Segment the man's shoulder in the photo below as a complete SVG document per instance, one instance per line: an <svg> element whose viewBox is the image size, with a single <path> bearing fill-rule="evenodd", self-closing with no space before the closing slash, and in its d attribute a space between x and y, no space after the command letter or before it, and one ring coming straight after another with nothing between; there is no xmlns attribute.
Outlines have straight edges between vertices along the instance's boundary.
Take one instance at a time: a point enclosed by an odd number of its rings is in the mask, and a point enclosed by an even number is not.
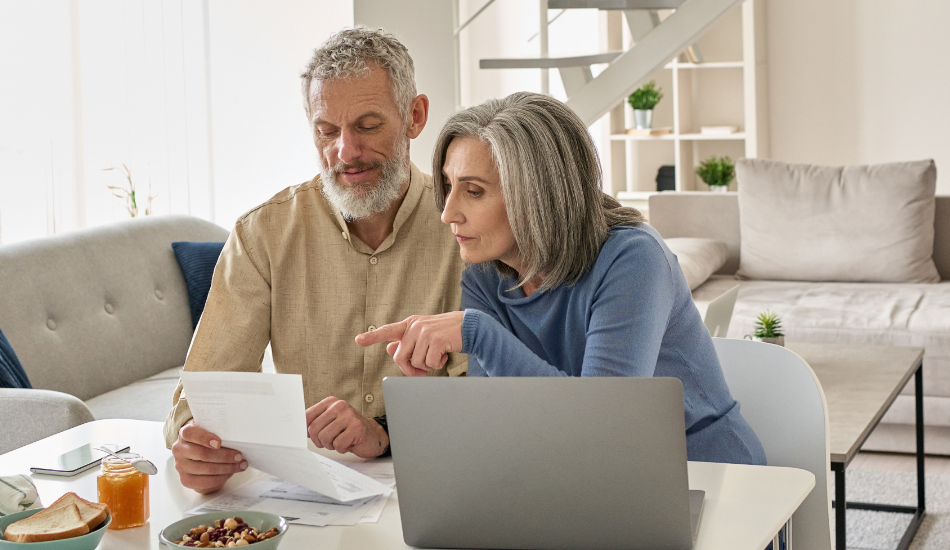
<svg viewBox="0 0 950 550"><path fill-rule="evenodd" d="M238 218L238 224L244 224L255 221L263 216L278 214L292 207L294 203L307 202L322 199L320 175L302 183L290 186L277 193L269 199L247 211Z"/></svg>

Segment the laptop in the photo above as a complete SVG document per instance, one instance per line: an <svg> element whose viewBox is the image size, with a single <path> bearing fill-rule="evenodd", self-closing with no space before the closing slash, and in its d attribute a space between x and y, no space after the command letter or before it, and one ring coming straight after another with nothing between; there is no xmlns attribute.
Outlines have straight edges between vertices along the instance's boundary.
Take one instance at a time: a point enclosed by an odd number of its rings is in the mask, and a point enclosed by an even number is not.
<svg viewBox="0 0 950 550"><path fill-rule="evenodd" d="M739 290L739 284L735 286L718 297L709 303L704 318L704 323L712 337L720 337L725 338L730 324Z"/></svg>
<svg viewBox="0 0 950 550"><path fill-rule="evenodd" d="M383 382L404 540L409 545L422 548L533 549L650 549L691 550L702 509L703 493L688 490L682 382L674 378L499 378L387 377Z"/></svg>

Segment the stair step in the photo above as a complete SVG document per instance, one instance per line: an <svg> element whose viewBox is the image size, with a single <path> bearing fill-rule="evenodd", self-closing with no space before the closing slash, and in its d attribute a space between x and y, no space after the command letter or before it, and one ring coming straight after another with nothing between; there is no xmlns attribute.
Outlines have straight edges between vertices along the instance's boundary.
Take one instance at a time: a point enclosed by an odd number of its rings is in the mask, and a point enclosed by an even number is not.
<svg viewBox="0 0 950 550"><path fill-rule="evenodd" d="M602 53L578 56L564 57L534 58L511 58L481 59L479 65L480 69L522 69L526 68L547 69L587 66L594 64L609 63L621 55L623 51L612 51Z"/></svg>
<svg viewBox="0 0 950 550"><path fill-rule="evenodd" d="M623 10L640 9L645 10L668 9L675 9L679 7L683 4L685 0L548 0L548 9L589 9L612 10Z"/></svg>

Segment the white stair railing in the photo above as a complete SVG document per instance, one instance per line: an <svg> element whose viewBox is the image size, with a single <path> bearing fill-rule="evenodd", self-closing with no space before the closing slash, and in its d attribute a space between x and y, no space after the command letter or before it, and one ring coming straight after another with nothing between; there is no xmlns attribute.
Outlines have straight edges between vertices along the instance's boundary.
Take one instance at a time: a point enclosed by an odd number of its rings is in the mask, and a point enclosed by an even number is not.
<svg viewBox="0 0 950 550"><path fill-rule="evenodd" d="M692 44L734 6L743 0L686 0L677 10L632 48L619 56L598 76L577 90L569 97L567 105L575 111L588 126L595 122L640 86L653 74Z"/></svg>

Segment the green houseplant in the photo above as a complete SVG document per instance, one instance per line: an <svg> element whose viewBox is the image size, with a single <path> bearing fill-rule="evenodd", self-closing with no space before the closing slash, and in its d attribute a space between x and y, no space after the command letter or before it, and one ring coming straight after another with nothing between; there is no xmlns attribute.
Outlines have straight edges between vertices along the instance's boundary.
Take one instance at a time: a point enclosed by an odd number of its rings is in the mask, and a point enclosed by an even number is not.
<svg viewBox="0 0 950 550"><path fill-rule="evenodd" d="M753 338L768 343L784 346L784 335L782 332L781 320L777 313L767 309L758 315L754 324Z"/></svg>
<svg viewBox="0 0 950 550"><path fill-rule="evenodd" d="M633 92L627 99L628 102L634 110L635 122L636 128L641 129L652 128L652 110L659 102L663 97L662 89L657 87L655 81L651 80Z"/></svg>
<svg viewBox="0 0 950 550"><path fill-rule="evenodd" d="M735 167L729 156L718 157L712 156L703 161L696 170L696 174L708 185L711 191L727 191L729 185L735 176Z"/></svg>

